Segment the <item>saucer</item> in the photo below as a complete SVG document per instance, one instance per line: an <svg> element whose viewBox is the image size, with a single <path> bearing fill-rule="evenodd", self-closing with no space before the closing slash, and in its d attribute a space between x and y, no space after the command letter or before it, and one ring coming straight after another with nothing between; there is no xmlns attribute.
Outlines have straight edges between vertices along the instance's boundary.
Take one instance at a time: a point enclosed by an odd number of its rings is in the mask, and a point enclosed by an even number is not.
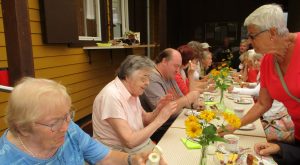
<svg viewBox="0 0 300 165"><path fill-rule="evenodd" d="M231 100L233 100L234 99L232 95L230 94L231 95L227 95L226 97Z"/></svg>
<svg viewBox="0 0 300 165"><path fill-rule="evenodd" d="M212 102L216 99L215 98L214 96L210 96L203 101L208 102Z"/></svg>
<svg viewBox="0 0 300 165"><path fill-rule="evenodd" d="M242 99L235 99L234 102L238 104L251 104L252 102L252 100L244 98L240 98Z"/></svg>
<svg viewBox="0 0 300 165"><path fill-rule="evenodd" d="M239 146L237 151L233 152L234 151L228 151L225 147L225 143L221 143L217 145L217 151L218 151L225 154L236 153L240 154L245 151L249 149L245 149Z"/></svg>

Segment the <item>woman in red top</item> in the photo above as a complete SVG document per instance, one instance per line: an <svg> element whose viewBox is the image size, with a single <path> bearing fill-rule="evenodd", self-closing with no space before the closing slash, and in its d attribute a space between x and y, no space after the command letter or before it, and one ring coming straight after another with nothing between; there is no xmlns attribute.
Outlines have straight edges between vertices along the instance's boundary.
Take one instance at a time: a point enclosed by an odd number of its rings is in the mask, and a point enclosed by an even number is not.
<svg viewBox="0 0 300 165"><path fill-rule="evenodd" d="M261 155L270 155L270 154L278 156L275 160L280 160L279 164L296 164L300 159L300 102L298 102L289 96L284 89L281 83L274 64L275 58L278 62L289 92L296 97L300 99L300 67L299 63L300 59L300 33L289 33L286 24L285 18L281 7L275 4L271 4L269 5L264 5L257 9L246 18L244 25L247 26L249 40L257 53L265 54L261 66L261 87L258 100L256 103L242 119L242 126L255 121L270 108L274 99L275 99L283 103L286 107L295 125L295 143L291 145L279 143L276 144L272 143L265 143L257 144L255 147L256 152ZM227 125L228 130L234 131L234 129Z"/></svg>
<svg viewBox="0 0 300 165"><path fill-rule="evenodd" d="M187 45L183 45L176 49L180 52L182 59L182 64L180 67L180 71L176 74L175 79L179 88L180 88L181 92L185 95L191 90L195 90L202 91L202 87L203 89L206 84L205 82L200 82L193 79L193 75L196 68L196 64L192 63L191 61L196 58L197 58L195 51L190 47ZM188 74L187 76L186 71L186 69Z"/></svg>
<svg viewBox="0 0 300 165"><path fill-rule="evenodd" d="M185 95L189 92L189 80L187 75L186 74L185 70L188 69L190 63L191 66L191 59L192 61L195 57L195 55L193 49L186 45L179 46L177 50L180 52L182 59L182 64L180 67L180 71L176 74L175 79L179 88L180 88L181 92ZM190 66L189 70L193 70Z"/></svg>

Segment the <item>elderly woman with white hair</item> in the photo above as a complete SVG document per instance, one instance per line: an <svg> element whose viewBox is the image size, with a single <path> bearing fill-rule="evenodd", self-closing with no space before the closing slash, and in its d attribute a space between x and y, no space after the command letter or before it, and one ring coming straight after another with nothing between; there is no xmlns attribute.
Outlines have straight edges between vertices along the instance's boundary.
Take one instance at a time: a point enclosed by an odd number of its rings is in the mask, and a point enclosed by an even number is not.
<svg viewBox="0 0 300 165"><path fill-rule="evenodd" d="M94 138L98 140L115 150L123 151L131 153L139 153L143 151L150 151L155 147L154 143L150 140L150 136L167 121L172 114L176 111L177 105L176 101L171 101L172 97L168 95L160 100L156 108L153 112L146 112L143 108L140 101L139 96L143 94L145 89L149 84L150 75L154 68L155 64L149 58L140 56L129 55L122 63L117 73L117 77L103 88L101 92L97 96L94 102L93 109L93 114L92 114Z"/></svg>
<svg viewBox="0 0 300 165"><path fill-rule="evenodd" d="M280 143L266 143L258 144L254 147L259 155L268 155L272 154L278 156L276 160L283 164L297 164L300 159L300 85L300 75L299 77L300 67L299 63L300 59L300 33L289 33L289 32L286 26L286 22L281 6L274 4L269 5L263 5L257 9L246 18L244 25L247 26L249 39L256 52L263 54L265 54L261 65L260 75L261 73L261 87L258 100L256 103L242 119L242 125L248 124L256 120L266 112L272 105L273 100L275 99L283 103L286 107L295 125L295 130L294 134L295 138L295 143L291 145ZM228 125L228 129L233 131L235 130Z"/></svg>
<svg viewBox="0 0 300 165"><path fill-rule="evenodd" d="M30 78L23 78L20 82L14 89L11 94L8 103L7 120L8 128L4 133L0 139L0 160L1 164L21 164L25 165L40 164L81 165L87 162L90 164L105 164L109 165L116 164L120 164L124 165L131 164L145 164L146 155L131 155L116 151L112 151L107 147L93 139L76 125L72 120L73 113L71 110L71 99L67 92L65 87L51 80Z"/></svg>

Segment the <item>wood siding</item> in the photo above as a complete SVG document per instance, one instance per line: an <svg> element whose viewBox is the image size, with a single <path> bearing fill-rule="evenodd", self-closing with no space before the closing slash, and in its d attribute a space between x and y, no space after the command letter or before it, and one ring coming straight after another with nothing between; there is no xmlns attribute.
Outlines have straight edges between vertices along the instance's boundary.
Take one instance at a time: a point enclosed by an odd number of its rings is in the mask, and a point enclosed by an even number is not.
<svg viewBox="0 0 300 165"><path fill-rule="evenodd" d="M118 50L100 50L90 51L92 58L92 63L89 65L89 59L86 51L81 48L71 48L64 44L44 44L42 40L41 22L39 8L39 0L28 0L29 4L29 13L32 42L35 76L38 78L46 78L55 80L66 86L71 96L76 111L75 116L75 121L76 121L90 114L91 115L93 102L96 96L103 87L115 77L115 71L128 54L134 53L145 54L144 49L139 49L134 51L122 49ZM5 110L9 94L1 93L0 91L0 136L7 127L4 118L6 113ZM2 20L2 16L0 16L0 66L7 66L6 62L6 58L4 36Z"/></svg>
<svg viewBox="0 0 300 165"><path fill-rule="evenodd" d="M41 24L38 0L29 0L29 15L31 28L35 73L37 78L46 78L55 80L66 86L71 96L74 105L76 109L75 117L75 121L84 117L92 112L92 104L95 97L104 86L115 77L115 71L121 61L125 58L124 51L113 51L112 54L109 50L89 52L92 54L92 64L87 63L89 62L87 53L81 48L70 48L65 44L43 44L42 39Z"/></svg>
<svg viewBox="0 0 300 165"><path fill-rule="evenodd" d="M0 5L0 68L7 68L8 64L7 63L7 59L5 39L3 24L3 22L2 9ZM6 124L4 118L4 117L6 113L5 111L9 94L2 92L0 92L0 136L6 128ZM0 0L0 4L1 6L1 2Z"/></svg>

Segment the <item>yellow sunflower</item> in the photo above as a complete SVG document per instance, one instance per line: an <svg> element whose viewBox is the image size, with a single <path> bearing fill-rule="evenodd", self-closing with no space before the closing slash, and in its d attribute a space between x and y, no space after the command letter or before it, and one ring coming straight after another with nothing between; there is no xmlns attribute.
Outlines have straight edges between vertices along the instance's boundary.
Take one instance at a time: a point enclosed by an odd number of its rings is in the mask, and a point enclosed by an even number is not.
<svg viewBox="0 0 300 165"><path fill-rule="evenodd" d="M212 76L218 76L219 72L215 69L214 68L211 72Z"/></svg>
<svg viewBox="0 0 300 165"><path fill-rule="evenodd" d="M213 111L209 110L205 110L200 113L199 117L207 122L209 122L216 117L216 115Z"/></svg>
<svg viewBox="0 0 300 165"><path fill-rule="evenodd" d="M228 115L224 115L224 119L232 126L236 128L239 128L241 125L241 121L239 117L238 117L234 114L226 114Z"/></svg>
<svg viewBox="0 0 300 165"><path fill-rule="evenodd" d="M185 125L187 125L192 122L198 122L198 118L197 117L193 115L189 115L187 119L185 121Z"/></svg>
<svg viewBox="0 0 300 165"><path fill-rule="evenodd" d="M228 73L224 71L223 73L222 71L222 75L225 77L229 76L228 75Z"/></svg>
<svg viewBox="0 0 300 165"><path fill-rule="evenodd" d="M200 124L201 123L195 122L191 122L187 125L186 126L186 134L191 138L195 138L201 136L202 132L202 128Z"/></svg>

